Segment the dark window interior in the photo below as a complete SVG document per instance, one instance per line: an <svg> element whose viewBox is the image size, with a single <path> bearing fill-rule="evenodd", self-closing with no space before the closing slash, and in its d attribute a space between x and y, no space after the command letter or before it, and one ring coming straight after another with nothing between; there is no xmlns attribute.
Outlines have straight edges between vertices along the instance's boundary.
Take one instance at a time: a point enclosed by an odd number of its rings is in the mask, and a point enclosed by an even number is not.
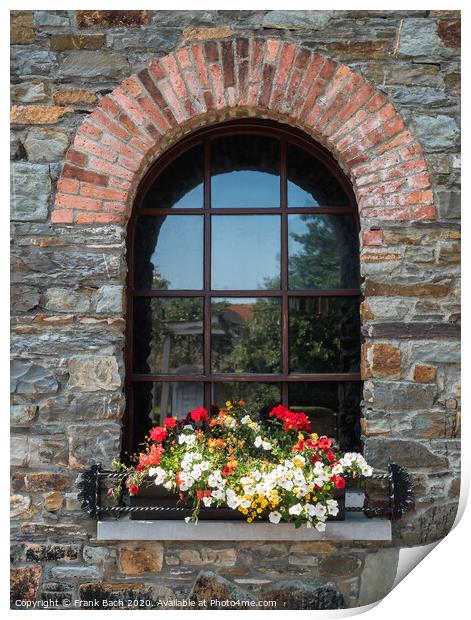
<svg viewBox="0 0 471 620"><path fill-rule="evenodd" d="M357 209L350 186L330 157L319 147L304 138L271 125L242 123L219 127L183 142L160 161L142 184L130 224L128 242L127 417L124 449L135 450L150 427L169 415L184 417L193 407L221 405L228 399L244 399L261 408L281 402L310 416L314 430L337 438L343 449L359 449L360 371L360 289Z"/></svg>

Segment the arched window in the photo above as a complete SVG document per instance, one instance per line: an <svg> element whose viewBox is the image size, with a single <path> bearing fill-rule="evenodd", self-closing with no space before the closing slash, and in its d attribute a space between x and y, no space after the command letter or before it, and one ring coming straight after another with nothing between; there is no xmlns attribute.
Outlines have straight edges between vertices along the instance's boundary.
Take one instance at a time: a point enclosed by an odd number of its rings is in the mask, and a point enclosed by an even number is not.
<svg viewBox="0 0 471 620"><path fill-rule="evenodd" d="M181 142L160 159L142 182L129 226L128 242L127 355L127 410L124 448L134 450L150 426L170 415L184 416L196 406L223 405L228 399L245 399L260 408L279 402L310 415L317 432L337 437L343 448L359 448L360 370L360 284L357 210L351 186L329 154L305 135L272 123L242 120L204 130Z"/></svg>

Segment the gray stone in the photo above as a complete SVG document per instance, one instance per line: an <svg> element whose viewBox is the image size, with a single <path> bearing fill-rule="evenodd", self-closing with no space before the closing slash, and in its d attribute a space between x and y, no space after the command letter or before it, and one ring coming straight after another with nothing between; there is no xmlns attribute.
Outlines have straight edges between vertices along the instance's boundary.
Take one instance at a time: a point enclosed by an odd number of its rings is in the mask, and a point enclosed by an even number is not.
<svg viewBox="0 0 471 620"><path fill-rule="evenodd" d="M239 586L212 571L206 570L199 573L195 581L190 594L190 600L197 602L206 601L205 609L218 608L217 603L222 601L235 602L233 603L255 600L253 596ZM236 606L227 608L237 608L237 604Z"/></svg>
<svg viewBox="0 0 471 620"><path fill-rule="evenodd" d="M440 540L446 536L452 528L457 514L458 506L458 502L452 502L444 504L435 504L420 513L411 513L402 520L396 524L396 534L399 546L408 546L426 545Z"/></svg>
<svg viewBox="0 0 471 620"><path fill-rule="evenodd" d="M94 566L56 566L51 569L51 574L54 578L59 579L68 579L72 578L85 579L99 579L101 576L101 572L98 567Z"/></svg>
<svg viewBox="0 0 471 620"><path fill-rule="evenodd" d="M29 131L23 141L23 144L27 154L28 159L33 162L44 163L62 160L69 145L69 138L66 133L50 128L34 128Z"/></svg>
<svg viewBox="0 0 471 620"><path fill-rule="evenodd" d="M58 394L53 398L42 400L39 406L39 418L45 423L51 423L63 421L65 410L67 413L68 419L76 421L93 420L118 420L122 417L124 405L124 398L122 394L118 392L98 394L95 393L79 392L74 393L66 392Z"/></svg>
<svg viewBox="0 0 471 620"><path fill-rule="evenodd" d="M302 10L288 11L278 10L280 11L269 11L265 16L262 23L264 28L272 28L286 30L295 30L299 29L316 30L323 30L335 15L335 11Z"/></svg>
<svg viewBox="0 0 471 620"><path fill-rule="evenodd" d="M217 11L211 10L203 10L193 11L181 10L177 11L169 10L159 10L153 12L152 21L153 24L158 27L173 27L182 28L190 26L196 27L199 26L213 26L217 20Z"/></svg>
<svg viewBox="0 0 471 620"><path fill-rule="evenodd" d="M87 294L68 288L56 287L58 288L53 288L47 289L45 297L46 297L45 305L47 309L57 312L87 312L90 308L90 299Z"/></svg>
<svg viewBox="0 0 471 620"><path fill-rule="evenodd" d="M46 27L61 28L70 26L70 18L65 15L58 14L56 11L34 11L34 19L35 23L39 26Z"/></svg>
<svg viewBox="0 0 471 620"><path fill-rule="evenodd" d="M123 309L123 296L124 288L120 285L108 285L101 287L98 291L97 298L96 311L99 313L122 313Z"/></svg>
<svg viewBox="0 0 471 620"><path fill-rule="evenodd" d="M283 580L269 585L262 590L262 600L276 601L276 609L291 610L299 610L303 609L310 610L319 610L342 609L346 607L346 599L333 582L326 582L308 579L310 581L294 580Z"/></svg>
<svg viewBox="0 0 471 620"><path fill-rule="evenodd" d="M361 606L377 603L390 593L396 577L399 557L399 548L391 548L379 550L374 553L367 553L364 565L361 575L359 593L357 604Z"/></svg>
<svg viewBox="0 0 471 620"><path fill-rule="evenodd" d="M461 215L461 196L460 192L456 191L441 190L441 191L436 192L436 202L440 219L445 220L459 220Z"/></svg>
<svg viewBox="0 0 471 620"><path fill-rule="evenodd" d="M365 443L365 458L373 467L377 468L386 469L389 463L397 463L407 468L415 468L446 469L449 461L445 458L433 453L428 447L418 441L399 440L383 438L368 438Z"/></svg>
<svg viewBox="0 0 471 620"><path fill-rule="evenodd" d="M67 430L69 441L69 464L72 469L82 469L87 468L93 463L101 463L106 467L111 466L112 459L119 458L120 448L121 425L117 423L96 423L92 424L68 425Z"/></svg>
<svg viewBox="0 0 471 620"><path fill-rule="evenodd" d="M393 381L380 381L376 380L373 382L366 382L364 398L368 402L374 403L375 407L394 409L404 409L425 408L431 406L434 402L436 394L436 387L432 384L424 385L405 382Z"/></svg>
<svg viewBox="0 0 471 620"><path fill-rule="evenodd" d="M433 116L414 114L412 120L417 132L417 136L425 150L434 150L451 148L455 146L460 132L456 120L449 116L441 115Z"/></svg>
<svg viewBox="0 0 471 620"><path fill-rule="evenodd" d="M90 356L78 356L69 360L69 389L90 392L105 390L109 391L121 388L122 383L116 358L112 356Z"/></svg>
<svg viewBox="0 0 471 620"><path fill-rule="evenodd" d="M45 221L48 216L48 207L51 190L51 183L48 166L40 165L34 165L22 163L12 163L10 169L11 191L11 215L13 220L22 221Z"/></svg>
<svg viewBox="0 0 471 620"><path fill-rule="evenodd" d="M11 72L18 77L40 75L49 75L56 69L57 57L54 53L47 51L41 51L28 51L27 53L23 51L13 51L11 57Z"/></svg>
<svg viewBox="0 0 471 620"><path fill-rule="evenodd" d="M108 547L99 546L95 546L85 545L83 549L83 557L86 562L92 564L100 564L116 557L116 550Z"/></svg>
<svg viewBox="0 0 471 620"><path fill-rule="evenodd" d="M11 132L10 135L10 161L14 161L21 158L21 144L19 136L17 133Z"/></svg>
<svg viewBox="0 0 471 620"><path fill-rule="evenodd" d="M59 71L59 75L67 78L74 77L82 79L94 79L105 78L110 79L127 77L130 72L130 66L124 55L107 52L91 51L80 51L70 53L61 64Z"/></svg>
<svg viewBox="0 0 471 620"><path fill-rule="evenodd" d="M10 497L10 516L13 520L18 517L26 517L31 508L31 497L26 495L14 495Z"/></svg>
<svg viewBox="0 0 471 620"><path fill-rule="evenodd" d="M110 35L111 45L115 50L138 49L155 52L157 51L167 53L174 49L180 36L180 29L167 28L164 30L157 30L154 28L143 28L134 30L129 29L122 33L121 32Z"/></svg>
<svg viewBox="0 0 471 620"><path fill-rule="evenodd" d="M459 363L461 358L461 347L460 342L451 342L446 341L442 342L429 342L413 343L411 346L410 355L413 360L418 363L438 363L442 364Z"/></svg>
<svg viewBox="0 0 471 620"><path fill-rule="evenodd" d="M30 394L34 395L52 393L57 392L58 386L58 382L49 370L39 365L29 361L19 360L13 360L10 369L10 379L11 393L18 394Z"/></svg>
<svg viewBox="0 0 471 620"><path fill-rule="evenodd" d="M12 313L20 313L27 312L34 309L39 305L40 297L39 291L34 288L26 286L17 285L10 288L10 304Z"/></svg>
<svg viewBox="0 0 471 620"><path fill-rule="evenodd" d="M29 442L29 438L24 435L11 435L10 440L10 465L13 467L24 467L28 466Z"/></svg>
<svg viewBox="0 0 471 620"><path fill-rule="evenodd" d="M392 99L394 101L402 105L407 105L429 107L440 107L450 105L450 95L442 89L420 87L416 86L407 86L399 88L385 88L385 89Z"/></svg>
<svg viewBox="0 0 471 620"><path fill-rule="evenodd" d="M23 82L18 84L12 84L10 88L10 97L12 102L23 103L35 103L48 101L49 95L49 88L46 82Z"/></svg>
<svg viewBox="0 0 471 620"><path fill-rule="evenodd" d="M37 405L12 405L10 411L10 422L12 426L27 426L31 424L35 419L37 415L39 409Z"/></svg>
<svg viewBox="0 0 471 620"><path fill-rule="evenodd" d="M436 21L420 18L418 19L405 19L400 34L399 46L398 51L400 55L416 57L420 56L437 55L441 48L437 32L437 28Z"/></svg>

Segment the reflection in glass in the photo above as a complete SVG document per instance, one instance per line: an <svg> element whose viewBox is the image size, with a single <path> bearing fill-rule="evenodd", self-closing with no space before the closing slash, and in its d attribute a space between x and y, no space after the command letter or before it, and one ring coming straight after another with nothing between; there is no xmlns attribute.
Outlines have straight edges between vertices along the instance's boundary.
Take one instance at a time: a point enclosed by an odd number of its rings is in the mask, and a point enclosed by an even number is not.
<svg viewBox="0 0 471 620"><path fill-rule="evenodd" d="M243 383L231 382L229 383L216 383L212 385L212 393L211 400L212 404L220 407L224 407L225 402L229 400L243 400L250 406L251 410L259 412L264 409L270 409L281 401L281 388L279 383L263 383L249 382Z"/></svg>
<svg viewBox="0 0 471 620"><path fill-rule="evenodd" d="M211 145L211 194L212 208L263 208L267 207L276 208L280 206L279 143L277 139L257 135L247 134L245 135L234 135L214 140Z"/></svg>
<svg viewBox="0 0 471 620"><path fill-rule="evenodd" d="M304 150L292 144L288 144L287 153L288 207L342 207L349 206L348 198L337 180L321 162Z"/></svg>
<svg viewBox="0 0 471 620"><path fill-rule="evenodd" d="M181 155L164 169L150 188L143 201L142 208L176 208L203 208L204 198L204 190L203 149L202 145L197 145Z"/></svg>
<svg viewBox="0 0 471 620"><path fill-rule="evenodd" d="M310 289L359 288L360 284L359 269L359 252L358 231L354 215L289 215L288 220L288 266L289 288L293 290Z"/></svg>
<svg viewBox="0 0 471 620"><path fill-rule="evenodd" d="M235 290L280 289L280 216L274 215L256 215L226 216L212 216L212 289L217 290Z"/></svg>
<svg viewBox="0 0 471 620"><path fill-rule="evenodd" d="M338 440L342 450L360 450L360 430L359 426L361 394L362 395L361 382L318 382L314 383L302 382L294 382L289 385L289 405L291 409L304 412L309 416L313 431L321 435L325 435Z"/></svg>
<svg viewBox="0 0 471 620"><path fill-rule="evenodd" d="M211 349L212 371L216 373L275 373L280 372L280 329L281 307L280 299L266 298L213 298L211 306L211 339L212 345Z"/></svg>
<svg viewBox="0 0 471 620"><path fill-rule="evenodd" d="M305 373L336 373L359 372L360 350L360 331L359 302L358 298L298 297L290 297L289 302L289 364L290 372Z"/></svg>
<svg viewBox="0 0 471 620"><path fill-rule="evenodd" d="M190 290L201 290L203 285L203 216L184 215L176 216L140 216L136 223L134 245L134 287L138 290L173 290L177 289Z"/></svg>
<svg viewBox="0 0 471 620"><path fill-rule="evenodd" d="M133 332L133 344L134 372L149 374L197 374L203 372L203 300L199 298L158 298L136 297L134 301Z"/></svg>
<svg viewBox="0 0 471 620"><path fill-rule="evenodd" d="M139 424L147 431L151 426L162 423L165 418L175 416L179 419L183 419L191 410L204 405L204 388L203 383L188 381L180 382L164 382L160 383L146 382L134 383L133 400L134 410L139 418Z"/></svg>

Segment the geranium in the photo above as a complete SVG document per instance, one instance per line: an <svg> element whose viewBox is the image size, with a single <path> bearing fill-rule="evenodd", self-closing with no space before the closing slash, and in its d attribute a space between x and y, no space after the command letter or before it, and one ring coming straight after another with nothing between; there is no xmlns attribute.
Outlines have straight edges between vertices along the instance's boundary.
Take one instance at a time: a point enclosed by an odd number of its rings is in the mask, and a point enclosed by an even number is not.
<svg viewBox="0 0 471 620"><path fill-rule="evenodd" d="M127 473L126 484L131 495L138 493L140 486L148 480L180 496L182 501L194 503L191 520L197 521L200 510L211 507L228 507L243 514L248 522L264 517L274 524L284 521L293 521L297 527L304 523L324 532L326 519L339 513L335 493L346 486L345 476L366 477L371 475L372 469L361 455L356 453L340 454L332 439L312 433L308 418L304 413L292 411L282 405L272 408L267 418L260 417L243 403L232 401L222 409L211 409L211 415L202 407L192 410L181 424L174 418L166 418L161 426L154 427L149 433L150 441L136 457L134 466L128 467L118 463L116 468ZM110 494L115 500L119 500L122 481L118 482Z"/></svg>

